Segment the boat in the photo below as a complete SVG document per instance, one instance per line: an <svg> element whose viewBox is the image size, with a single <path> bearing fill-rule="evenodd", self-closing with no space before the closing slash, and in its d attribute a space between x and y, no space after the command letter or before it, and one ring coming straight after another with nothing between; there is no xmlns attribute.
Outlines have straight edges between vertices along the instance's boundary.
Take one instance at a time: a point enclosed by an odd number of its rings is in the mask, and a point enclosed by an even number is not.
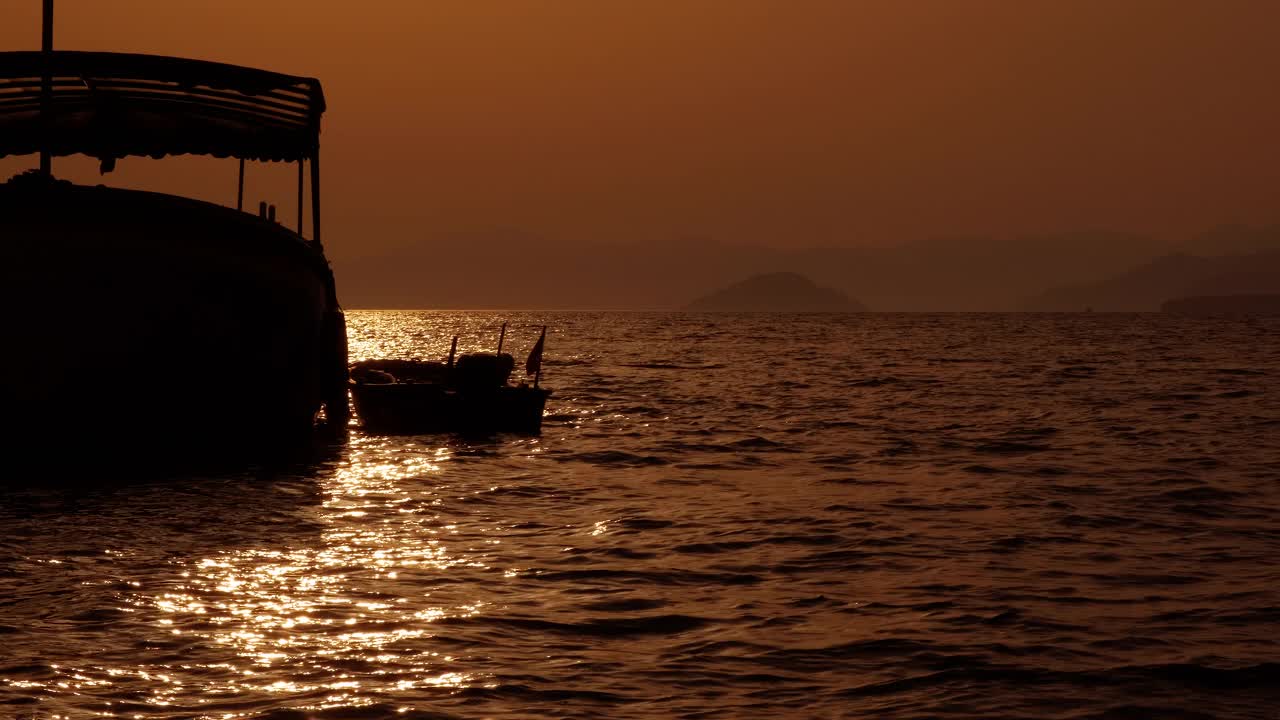
<svg viewBox="0 0 1280 720"><path fill-rule="evenodd" d="M349 370L353 403L361 426L367 433L397 435L451 432L472 434L509 433L535 434L540 433L546 402L552 391L540 386L541 359L545 336L545 327L526 364L526 373L534 376L533 383L512 384L509 380L514 367L514 356L501 352L501 342L497 353L469 353L456 358L457 337L446 362L397 359L374 359L353 363Z"/></svg>
<svg viewBox="0 0 1280 720"><path fill-rule="evenodd" d="M181 453L236 447L270 447L312 437L323 419L332 428L345 428L348 413L346 323L321 239L320 125L326 102L319 80L214 62L136 54L52 50L52 0L46 0L43 49L0 53L0 156L39 155L40 166L0 184L0 299L6 309L7 351L0 355L0 444L14 448L50 444L127 450L141 446ZM235 206L220 204L164 193L67 182L53 175L53 159L73 155L96 157L105 176L120 163L187 154L239 160ZM296 227L286 227L265 202L254 212L244 210L245 162L296 163L298 182ZM305 185L310 180L310 233L304 236Z"/></svg>

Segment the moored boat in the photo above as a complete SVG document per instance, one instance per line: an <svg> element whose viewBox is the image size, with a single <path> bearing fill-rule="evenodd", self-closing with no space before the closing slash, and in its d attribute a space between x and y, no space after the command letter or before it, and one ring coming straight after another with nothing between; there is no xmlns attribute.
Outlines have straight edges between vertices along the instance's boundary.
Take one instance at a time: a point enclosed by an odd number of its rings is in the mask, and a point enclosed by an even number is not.
<svg viewBox="0 0 1280 720"><path fill-rule="evenodd" d="M95 445L128 453L143 441L148 449L216 451L244 447L272 447L309 437L321 415L343 427L348 413L345 321L320 236L319 132L325 100L318 80L217 63L146 55L52 50L48 14L43 52L0 52L0 156L40 155L40 167L0 185L0 292L11 342L0 358L0 397L4 410L2 444L15 447L51 444ZM76 184L54 178L53 158L79 154L97 158L104 175L129 158L192 154L239 159L240 181L235 208L163 193ZM296 162L298 169L298 225L285 228L265 206L258 214L242 211L245 161ZM310 166L311 236L303 236L305 170Z"/></svg>
<svg viewBox="0 0 1280 720"><path fill-rule="evenodd" d="M545 327L526 364L526 373L534 376L533 383L510 384L515 358L501 352L464 354L455 360L453 350L447 362L396 359L368 360L355 363L350 367L351 393L357 417L365 431L376 434L422 434L442 432L480 433L506 432L532 434L540 433L546 402L552 391L539 386L542 354L545 338Z"/></svg>

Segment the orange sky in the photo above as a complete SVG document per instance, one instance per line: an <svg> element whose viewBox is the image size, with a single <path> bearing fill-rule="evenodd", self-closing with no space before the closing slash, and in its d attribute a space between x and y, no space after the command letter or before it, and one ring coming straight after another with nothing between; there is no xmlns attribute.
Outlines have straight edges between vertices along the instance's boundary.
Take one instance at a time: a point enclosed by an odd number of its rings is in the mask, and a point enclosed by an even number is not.
<svg viewBox="0 0 1280 720"><path fill-rule="evenodd" d="M331 103L322 138L326 184L326 241L339 258L439 232L512 228L569 240L641 241L693 236L772 245L878 244L934 235L1042 232L1106 228L1180 237L1222 222L1280 222L1280 42L1280 3L1264 0L1171 1L1167 0L598 0L220 0L216 2L58 0L57 46L64 49L111 50L181 55L319 76ZM234 162L185 159L171 164L126 158L109 182L173 190L233 203ZM0 14L0 49L37 48L40 0L6 0ZM275 200L290 218L291 170L252 170L248 198ZM98 183L91 163L58 162L61 173ZM0 169L6 175L31 163L5 160Z"/></svg>

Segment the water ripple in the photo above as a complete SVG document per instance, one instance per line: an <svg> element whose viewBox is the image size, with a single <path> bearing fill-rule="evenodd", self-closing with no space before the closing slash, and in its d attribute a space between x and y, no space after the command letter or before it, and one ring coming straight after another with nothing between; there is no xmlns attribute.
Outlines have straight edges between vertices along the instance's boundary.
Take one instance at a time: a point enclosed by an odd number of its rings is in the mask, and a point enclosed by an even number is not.
<svg viewBox="0 0 1280 720"><path fill-rule="evenodd" d="M504 318L512 351L526 352L544 323L550 326L544 382L555 390L540 438L374 437L354 432L350 443L314 463L164 480L62 482L56 463L5 494L0 520L0 716L236 719L814 717L1269 718L1280 699L1280 529L1272 512L1280 503L1280 398L1267 381L1280 371L1280 320L1207 321L1158 315L710 316L671 314L354 312L350 318L352 357L444 357L455 334L463 348L490 347Z"/></svg>

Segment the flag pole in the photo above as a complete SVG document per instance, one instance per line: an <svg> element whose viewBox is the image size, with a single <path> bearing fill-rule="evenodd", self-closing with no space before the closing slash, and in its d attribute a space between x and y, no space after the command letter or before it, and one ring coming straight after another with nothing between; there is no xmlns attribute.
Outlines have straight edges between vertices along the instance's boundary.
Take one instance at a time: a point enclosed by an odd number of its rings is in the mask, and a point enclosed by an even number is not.
<svg viewBox="0 0 1280 720"><path fill-rule="evenodd" d="M497 355L501 355L502 348L504 343L506 329L508 324L505 321L502 325L500 333L500 337L497 349Z"/></svg>
<svg viewBox="0 0 1280 720"><path fill-rule="evenodd" d="M44 0L42 4L42 41L41 45L42 59L41 98L39 113L41 137L40 156L40 174L47 178L52 177L52 154L51 147L52 123L53 83L51 64L52 60L54 29L54 0Z"/></svg>
<svg viewBox="0 0 1280 720"><path fill-rule="evenodd" d="M539 355L539 361L536 373L535 372L534 389L538 388L540 379L542 365L541 360L541 354ZM543 344L543 348L545 348L545 338L546 328L545 324L542 328L539 342Z"/></svg>

